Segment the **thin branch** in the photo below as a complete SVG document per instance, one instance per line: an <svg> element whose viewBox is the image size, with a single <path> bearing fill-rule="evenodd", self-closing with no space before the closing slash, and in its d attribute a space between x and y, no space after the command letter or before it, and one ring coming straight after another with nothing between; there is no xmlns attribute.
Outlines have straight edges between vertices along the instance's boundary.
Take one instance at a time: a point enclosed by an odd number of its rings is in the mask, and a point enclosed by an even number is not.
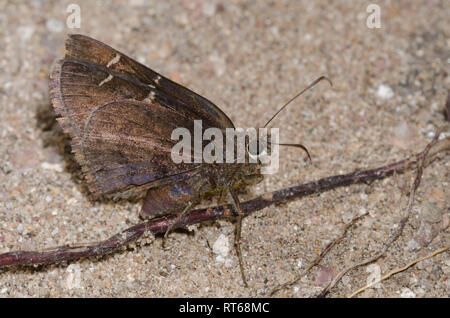
<svg viewBox="0 0 450 318"><path fill-rule="evenodd" d="M417 263L422 261L433 257L446 251L450 249L449 245L445 247L441 248L426 256L416 259L412 261L406 265L400 268L395 269L391 271L387 274L385 275L381 278L369 284L364 287L357 290L347 297L351 298L369 288L381 282L398 273L406 270Z"/></svg>
<svg viewBox="0 0 450 318"><path fill-rule="evenodd" d="M175 220L177 215L150 220L133 226L107 239L96 244L83 246L79 245L75 247L68 245L58 247L45 251L16 251L0 254L0 267L15 265L50 264L65 261L71 261L86 257L103 256L118 250L138 240L145 235L161 233L165 233L167 229ZM409 158L379 168L356 172L324 178L316 181L264 194L241 204L242 212L246 215L262 209L271 205L284 202L347 185L376 180L407 169L413 164L425 157L424 151ZM174 229L201 222L212 221L223 218L227 218L231 215L237 216L231 205L218 206L193 210L182 217L171 229ZM430 153L435 154L450 149L450 137L438 142Z"/></svg>
<svg viewBox="0 0 450 318"><path fill-rule="evenodd" d="M438 129L433 139L426 147L422 152L422 156L418 159L417 164L417 172L416 177L414 181L411 185L409 200L407 207L402 218L399 223L397 227L391 234L387 241L384 243L382 248L373 256L367 259L353 264L349 266L340 272L322 291L317 297L325 297L329 292L341 279L346 273L360 266L368 264L373 262L377 260L384 255L387 250L397 238L401 235L402 231L408 220L411 212L415 197L416 191L419 187L425 164L425 160L430 150L438 141L441 130Z"/></svg>
<svg viewBox="0 0 450 318"><path fill-rule="evenodd" d="M345 226L340 236L339 236L327 245L317 257L304 269L302 273L301 273L292 280L285 283L281 284L276 287L269 293L271 297L279 291L290 287L297 283L298 281L310 271L310 269L319 264L325 255L336 245L341 242L346 235L349 229L359 220L364 216L365 216L369 213L367 212L363 214L355 217L347 224Z"/></svg>

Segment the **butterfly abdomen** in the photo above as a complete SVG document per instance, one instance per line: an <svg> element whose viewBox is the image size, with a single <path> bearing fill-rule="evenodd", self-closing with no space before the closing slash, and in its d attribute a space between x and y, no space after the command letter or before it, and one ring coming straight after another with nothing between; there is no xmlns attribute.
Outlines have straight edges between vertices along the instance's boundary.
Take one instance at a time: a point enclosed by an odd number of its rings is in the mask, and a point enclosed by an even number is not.
<svg viewBox="0 0 450 318"><path fill-rule="evenodd" d="M154 217L160 215L175 213L180 212L189 204L198 199L200 191L199 184L187 181L179 181L179 182L155 188L149 189L143 203L142 214L146 217Z"/></svg>

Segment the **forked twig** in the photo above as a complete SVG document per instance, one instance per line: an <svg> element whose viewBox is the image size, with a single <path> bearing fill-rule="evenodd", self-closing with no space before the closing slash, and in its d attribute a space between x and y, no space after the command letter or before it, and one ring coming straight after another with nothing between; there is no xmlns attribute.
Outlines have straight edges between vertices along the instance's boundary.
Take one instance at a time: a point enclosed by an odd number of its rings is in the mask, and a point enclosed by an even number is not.
<svg viewBox="0 0 450 318"><path fill-rule="evenodd" d="M0 267L15 265L47 264L75 260L85 257L103 256L118 250L148 234L164 233L177 216L170 216L162 218L154 219L133 226L105 240L93 245L79 246L74 247L67 245L54 248L47 251L16 251L0 254ZM425 152L423 151L411 157L379 168L356 172L324 178L316 181L264 194L241 204L242 212L246 215L274 204L284 202L312 194L321 192L342 186L381 179L394 173L402 171L425 157ZM174 229L197 223L216 220L222 218L227 218L235 213L231 205L222 205L214 207L193 210L182 217L173 227ZM429 153L433 155L450 148L450 137L438 142Z"/></svg>
<svg viewBox="0 0 450 318"><path fill-rule="evenodd" d="M416 191L419 187L425 164L426 158L430 150L438 141L441 130L442 129L438 129L433 139L426 147L422 152L422 156L417 161L417 172L416 177L414 181L411 185L409 200L407 207L402 218L399 223L397 227L391 234L386 242L384 243L382 248L373 256L367 259L353 264L347 267L338 274L322 291L317 297L325 297L329 292L341 279L347 272L356 268L373 262L377 260L384 255L387 250L397 238L401 235L402 231L408 220L411 212L415 197Z"/></svg>

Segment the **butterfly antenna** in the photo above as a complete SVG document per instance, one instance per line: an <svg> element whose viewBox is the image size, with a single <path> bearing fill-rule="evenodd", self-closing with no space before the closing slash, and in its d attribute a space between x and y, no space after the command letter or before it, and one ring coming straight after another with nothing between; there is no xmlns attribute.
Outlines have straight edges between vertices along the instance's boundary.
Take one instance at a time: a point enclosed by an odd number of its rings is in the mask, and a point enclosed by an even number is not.
<svg viewBox="0 0 450 318"><path fill-rule="evenodd" d="M308 150L304 145L300 144L281 143L279 143L276 145L284 146L300 148L305 151L307 155L310 162L312 162L312 160L310 154ZM276 144L274 143L268 142L271 144Z"/></svg>
<svg viewBox="0 0 450 318"><path fill-rule="evenodd" d="M332 83L330 79L329 80L326 76L322 76L318 78L305 88L292 98L277 111L266 123L263 127L264 129L280 112L294 100L301 95L306 91L314 86L323 80L327 80L332 87Z"/></svg>

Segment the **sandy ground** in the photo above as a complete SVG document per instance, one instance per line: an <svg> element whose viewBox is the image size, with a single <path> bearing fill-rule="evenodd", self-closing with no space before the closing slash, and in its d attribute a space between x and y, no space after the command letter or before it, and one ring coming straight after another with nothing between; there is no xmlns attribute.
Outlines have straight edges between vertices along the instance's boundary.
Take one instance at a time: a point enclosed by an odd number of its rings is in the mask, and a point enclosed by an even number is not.
<svg viewBox="0 0 450 318"><path fill-rule="evenodd" d="M33 250L71 243L98 241L138 222L139 203L89 202L80 173L64 153L49 111L48 76L52 62L64 54L64 40L67 33L81 33L97 38L214 101L239 127L260 126L289 98L320 75L328 75L334 82L332 89L323 82L294 103L274 121L273 125L280 128L282 142L303 142L313 154L313 164L307 164L303 153L293 149L281 149L280 171L252 189L255 194L313 180L330 175L383 165L419 151L430 141L436 128L444 123L444 107L449 85L450 41L450 7L448 1L380 1L381 28L367 28L367 1L225 1L77 1L81 9L81 29L70 29L66 26L67 6L75 1L0 1L0 252L22 249ZM296 285L277 294L283 297L308 297L317 294L332 277L349 264L374 254L393 230L407 204L409 188L414 173L410 171L370 184L354 185L260 211L245 219L243 229L243 251L250 288L242 287L237 259L232 248L233 224L225 221L200 226L190 232L173 232L168 241L169 251L162 250L160 239L149 245L120 252L104 258L36 268L0 269L0 297L197 297L263 296L276 285L290 280L311 262L355 214L369 212L327 256L324 260ZM450 183L449 154L442 156L425 170L411 217L402 235L379 261L350 272L331 292L330 297L342 297L365 285L370 277L389 272L450 243L449 229ZM450 259L448 253L443 253L394 276L361 295L367 297L448 297L450 290ZM219 258L207 248L206 239L210 244L225 243L224 256Z"/></svg>

